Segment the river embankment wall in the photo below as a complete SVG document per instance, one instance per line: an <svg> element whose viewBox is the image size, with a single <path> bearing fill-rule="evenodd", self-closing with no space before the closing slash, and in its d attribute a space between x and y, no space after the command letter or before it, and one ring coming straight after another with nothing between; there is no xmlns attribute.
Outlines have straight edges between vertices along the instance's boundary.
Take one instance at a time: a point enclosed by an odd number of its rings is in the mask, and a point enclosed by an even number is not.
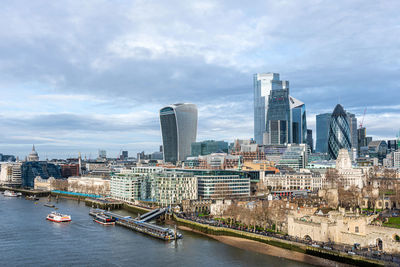
<svg viewBox="0 0 400 267"><path fill-rule="evenodd" d="M203 224L180 218L174 215L174 220L180 225L182 225L207 235L220 236L229 236L252 240L285 249L302 253L308 255L316 256L322 258L342 263L359 266L385 266L384 262L380 261L367 259L356 255L350 255L334 251L326 251L322 249L312 247L307 245L285 240L282 240L277 238L250 233L228 228L217 227Z"/></svg>

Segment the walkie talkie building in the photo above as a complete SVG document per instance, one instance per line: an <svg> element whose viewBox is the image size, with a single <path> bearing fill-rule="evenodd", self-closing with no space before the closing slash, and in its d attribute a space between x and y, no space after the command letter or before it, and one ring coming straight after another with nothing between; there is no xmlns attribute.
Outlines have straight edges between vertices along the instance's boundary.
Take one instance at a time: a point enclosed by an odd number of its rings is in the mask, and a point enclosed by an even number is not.
<svg viewBox="0 0 400 267"><path fill-rule="evenodd" d="M333 112L331 117L329 129L328 146L328 152L331 159L337 159L338 154L340 149L344 149L351 150L351 140L350 129L348 120L347 115L342 106L339 103L335 108Z"/></svg>
<svg viewBox="0 0 400 267"><path fill-rule="evenodd" d="M191 153L191 143L196 142L197 128L197 123L198 113L196 105L187 103L179 103L164 107L160 111L160 120L162 136L164 161L174 163L178 161L184 161Z"/></svg>

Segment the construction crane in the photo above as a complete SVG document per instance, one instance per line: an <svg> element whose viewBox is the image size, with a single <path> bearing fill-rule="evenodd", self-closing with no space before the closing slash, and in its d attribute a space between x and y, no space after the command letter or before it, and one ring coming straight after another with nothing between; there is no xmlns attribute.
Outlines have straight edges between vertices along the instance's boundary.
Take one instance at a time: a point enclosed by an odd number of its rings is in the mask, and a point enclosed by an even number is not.
<svg viewBox="0 0 400 267"><path fill-rule="evenodd" d="M364 111L362 119L360 123L359 128L362 128L363 126L364 121L367 109L366 107L364 110Z"/></svg>

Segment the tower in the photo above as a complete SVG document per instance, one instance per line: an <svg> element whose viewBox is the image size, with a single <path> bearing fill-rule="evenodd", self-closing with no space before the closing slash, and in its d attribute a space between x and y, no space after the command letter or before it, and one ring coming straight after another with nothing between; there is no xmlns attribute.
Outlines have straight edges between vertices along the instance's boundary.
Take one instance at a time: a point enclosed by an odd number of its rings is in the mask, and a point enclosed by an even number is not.
<svg viewBox="0 0 400 267"><path fill-rule="evenodd" d="M347 115L342 106L339 103L335 108L333 112L331 117L329 129L328 146L328 152L331 159L337 159L338 154L340 149L344 149L351 150L351 142L350 129L348 120Z"/></svg>
<svg viewBox="0 0 400 267"><path fill-rule="evenodd" d="M196 141L198 112L196 105L187 103L179 103L164 107L160 111L160 121L162 136L164 161L167 162L175 163L179 161L184 161L191 153L191 144Z"/></svg>
<svg viewBox="0 0 400 267"><path fill-rule="evenodd" d="M263 136L267 129L267 122L269 102L269 97L272 90L283 89L289 87L289 81L281 81L278 73L258 73L253 75L254 103L254 138L257 144L263 144Z"/></svg>

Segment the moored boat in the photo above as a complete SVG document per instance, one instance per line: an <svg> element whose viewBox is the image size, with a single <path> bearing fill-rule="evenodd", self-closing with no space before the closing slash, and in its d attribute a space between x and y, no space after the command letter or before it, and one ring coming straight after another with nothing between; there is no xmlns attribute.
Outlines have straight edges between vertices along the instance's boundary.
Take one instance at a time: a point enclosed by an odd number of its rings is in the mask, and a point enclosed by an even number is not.
<svg viewBox="0 0 400 267"><path fill-rule="evenodd" d="M6 190L4 192L4 196L11 197L18 197L18 194L12 191Z"/></svg>
<svg viewBox="0 0 400 267"><path fill-rule="evenodd" d="M59 213L55 212L51 212L51 213L47 215L46 219L55 222L67 222L71 221L71 217L70 215L66 215Z"/></svg>
<svg viewBox="0 0 400 267"><path fill-rule="evenodd" d="M54 208L55 206L55 205L50 203L46 203L45 205L44 203L44 206Z"/></svg>
<svg viewBox="0 0 400 267"><path fill-rule="evenodd" d="M111 217L104 214L96 214L95 219L94 217L94 221L100 224L105 225L115 225L115 219Z"/></svg>

